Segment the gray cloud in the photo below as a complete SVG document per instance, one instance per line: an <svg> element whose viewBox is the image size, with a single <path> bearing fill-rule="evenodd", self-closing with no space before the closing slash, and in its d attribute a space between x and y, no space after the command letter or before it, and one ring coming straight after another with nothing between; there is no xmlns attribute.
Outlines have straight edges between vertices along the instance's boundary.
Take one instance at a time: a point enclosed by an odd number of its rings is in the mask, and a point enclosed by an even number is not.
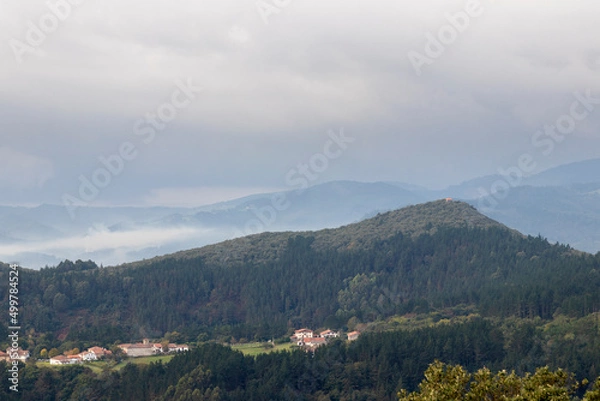
<svg viewBox="0 0 600 401"><path fill-rule="evenodd" d="M591 89L600 95L598 3L591 1L480 1L485 11L418 77L406 56L409 51L422 52L427 44L426 33L436 34L448 21L446 15L462 11L468 1L340 1L294 1L264 23L253 1L239 0L167 3L156 1L83 1L38 47L45 55L25 54L18 64L8 43L12 39L25 40L29 22L36 24L49 12L46 1L3 4L0 58L0 142L13 159L19 151L22 157L0 172L0 185L13 189L5 202L60 202L62 193L77 193L79 175L89 176L100 166L97 158L115 153L123 142L131 141L139 153L94 201L137 203L165 199L164 188L179 188L182 192L210 188L226 197L232 188L280 188L289 169L321 149L328 129L343 128L358 140L320 179L403 180L437 187L495 171L498 167L512 165L517 155L531 150L530 136L541 126L552 123L569 107L573 92ZM176 80L189 78L205 90L147 145L133 133L135 122L170 99ZM600 156L599 113L595 113L551 158L540 160L540 166Z"/></svg>

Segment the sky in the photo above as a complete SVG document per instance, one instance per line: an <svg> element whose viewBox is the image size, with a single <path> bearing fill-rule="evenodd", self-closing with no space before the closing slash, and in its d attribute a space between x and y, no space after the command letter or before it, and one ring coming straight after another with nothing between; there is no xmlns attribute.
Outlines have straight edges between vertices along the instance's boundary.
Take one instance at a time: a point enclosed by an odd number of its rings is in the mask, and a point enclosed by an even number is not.
<svg viewBox="0 0 600 401"><path fill-rule="evenodd" d="M527 153L537 162L534 173L559 164L600 157L600 3L592 0L499 0L403 0L206 0L202 1L30 0L0 3L0 205L72 204L198 206L260 192L289 189L304 180L311 184L335 180L400 181L437 189L517 165L520 156ZM563 124L564 135L538 134L545 126Z"/></svg>

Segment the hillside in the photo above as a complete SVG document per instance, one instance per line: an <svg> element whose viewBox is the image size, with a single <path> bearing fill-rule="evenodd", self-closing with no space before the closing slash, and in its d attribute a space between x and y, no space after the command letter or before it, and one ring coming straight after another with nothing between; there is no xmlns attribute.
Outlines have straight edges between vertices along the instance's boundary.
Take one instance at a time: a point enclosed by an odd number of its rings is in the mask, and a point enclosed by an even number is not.
<svg viewBox="0 0 600 401"><path fill-rule="evenodd" d="M175 330L189 340L201 335L215 338L269 338L281 336L294 327L303 326L344 328L351 319L373 321L394 315L435 310L465 305L487 316L550 317L558 311L575 316L582 316L599 308L600 255L590 256L561 245L551 245L541 238L525 237L482 215L465 203L442 200L406 208L336 229L313 232L261 234L132 264L100 269L92 262L68 262L38 271L23 270L20 290L23 295L23 320L29 329L57 338L75 341L134 341L145 336L160 337ZM0 280L6 280L6 269L0 269ZM0 295L7 299L5 287Z"/></svg>
<svg viewBox="0 0 600 401"><path fill-rule="evenodd" d="M334 229L327 229L316 231L268 233L257 234L195 249L183 251L145 261L122 266L139 266L167 258L182 259L201 258L209 263L224 264L236 264L250 261L257 264L278 260L286 248L288 238L298 235L315 237L311 247L318 251L331 250L342 251L370 249L379 241L391 238L399 233L414 237L424 234L434 234L439 227L498 228L508 229L503 225L481 214L472 206L464 202L439 200L379 214L375 217Z"/></svg>
<svg viewBox="0 0 600 401"><path fill-rule="evenodd" d="M552 242L568 243L574 248L589 252L595 253L600 250L600 240L598 227L600 227L600 194L598 190L600 184L585 185L581 184L568 187L535 187L527 186L515 188L510 192L508 196L493 209L486 211L487 215L504 223L526 234L537 235L541 233Z"/></svg>
<svg viewBox="0 0 600 401"><path fill-rule="evenodd" d="M55 265L66 259L95 260L98 264L109 265L128 263L203 246L254 233L318 230L351 224L399 208L450 196L476 205L485 215L525 234L539 235L594 254L600 250L600 222L598 212L600 184L595 176L597 159L557 167L527 178L504 195L480 198L483 193L490 193L493 184L505 178L497 174L480 177L437 191L398 182L375 182L333 181L312 186L302 191L292 190L276 193L262 193L215 204L192 208L147 207L80 207L73 219L62 205L44 205L37 207L0 207L0 260L19 260L24 266L32 268ZM273 196L285 198L285 207L273 214ZM237 242L234 247L243 249Z"/></svg>
<svg viewBox="0 0 600 401"><path fill-rule="evenodd" d="M289 395L312 394L305 399L353 399L390 400L400 388L414 390L428 364L438 359L476 369L483 367L515 369L521 374L538 366L564 367L581 377L596 378L599 353L600 256L583 253L564 245L552 245L540 237L526 237L478 213L467 203L441 200L386 213L336 229L307 232L265 233L132 264L103 268L90 261L63 262L55 268L19 271L19 301L23 335L20 344L36 358L55 347L59 353L96 345L112 348L118 343L163 338L200 345L197 350L174 358L167 365L129 366L118 372L93 373L79 366L69 370L46 370L29 363L24 371L31 379L23 383L29 394L53 391L58 398L140 400L152 394L155 399L180 400L182 395L200 391L209 399L290 399ZM251 358L206 341L233 342L284 340L299 327L326 328L345 331L364 330L359 339L349 344L339 341L317 351L314 358L301 351ZM8 283L7 266L0 264L0 282ZM0 286L0 297L8 304L7 286ZM7 325L0 324L0 338L8 338ZM115 385L104 391L107 379Z"/></svg>

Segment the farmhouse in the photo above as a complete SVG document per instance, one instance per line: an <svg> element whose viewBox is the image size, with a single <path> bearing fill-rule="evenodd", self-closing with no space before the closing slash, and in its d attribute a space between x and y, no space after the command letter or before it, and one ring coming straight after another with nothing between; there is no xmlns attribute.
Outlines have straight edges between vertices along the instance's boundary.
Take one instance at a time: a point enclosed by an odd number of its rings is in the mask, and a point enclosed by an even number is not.
<svg viewBox="0 0 600 401"><path fill-rule="evenodd" d="M63 355L59 355L52 358L50 358L50 364L53 365L66 365L77 364L82 363L82 358L81 354L77 354L79 355L71 355L67 356Z"/></svg>
<svg viewBox="0 0 600 401"><path fill-rule="evenodd" d="M19 360L23 361L27 360L30 356L30 352L19 347L16 351L12 348L8 348L5 352L9 355L9 359L15 360Z"/></svg>
<svg viewBox="0 0 600 401"><path fill-rule="evenodd" d="M87 354L89 354L89 360L99 360L109 355L112 355L112 351L96 346L92 347L87 350Z"/></svg>
<svg viewBox="0 0 600 401"><path fill-rule="evenodd" d="M160 343L156 343L150 344L148 339L144 339L143 343L129 344L121 344L117 347L121 348L126 355L132 357L136 357L151 356L159 354L180 352L189 351L189 346L184 344L177 344L171 343L164 347Z"/></svg>
<svg viewBox="0 0 600 401"><path fill-rule="evenodd" d="M306 338L298 342L298 346L304 347L308 350L313 350L321 346L326 344L326 339L321 337L315 337L313 338Z"/></svg>
<svg viewBox="0 0 600 401"><path fill-rule="evenodd" d="M153 344L145 343L138 343L134 344L120 344L118 347L122 349L125 354L130 357L136 357L151 356L157 353L155 346Z"/></svg>
<svg viewBox="0 0 600 401"><path fill-rule="evenodd" d="M304 329L296 330L294 336L291 338L298 340L300 340L306 338L313 338L314 334L312 330L306 328L302 328Z"/></svg>
<svg viewBox="0 0 600 401"><path fill-rule="evenodd" d="M326 339L335 338L339 337L339 333L335 332L331 330L326 330L322 332L321 332L319 336Z"/></svg>
<svg viewBox="0 0 600 401"><path fill-rule="evenodd" d="M180 352L189 351L189 345L173 344L172 343L168 345L168 352L171 353L175 353Z"/></svg>
<svg viewBox="0 0 600 401"><path fill-rule="evenodd" d="M360 332L356 331L354 331L347 334L348 338L348 341L353 341L357 340L360 335Z"/></svg>

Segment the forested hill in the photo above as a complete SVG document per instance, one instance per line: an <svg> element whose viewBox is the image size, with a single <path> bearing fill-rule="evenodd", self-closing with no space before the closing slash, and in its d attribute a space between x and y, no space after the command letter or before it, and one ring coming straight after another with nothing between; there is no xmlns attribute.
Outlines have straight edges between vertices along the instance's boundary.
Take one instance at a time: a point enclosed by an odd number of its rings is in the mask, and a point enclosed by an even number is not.
<svg viewBox="0 0 600 401"><path fill-rule="evenodd" d="M22 270L19 285L22 324L26 330L45 336L47 343L33 341L30 348L49 347L57 339L74 341L83 346L89 343L110 345L117 341L136 341L144 337L160 338L167 332L178 331L182 341L193 341L200 337L266 339L282 336L299 327L346 329L358 322L370 322L391 316L468 306L484 316L501 317L550 318L557 313L578 317L600 309L600 257L574 251L569 246L553 245L541 238L525 237L481 215L465 203L439 201L384 214L343 228L309 233L283 233L259 235L135 264L101 269L92 262L65 262L56 267L38 271ZM0 282L8 284L7 269L0 269ZM0 296L7 302L7 287L2 285Z"/></svg>
<svg viewBox="0 0 600 401"><path fill-rule="evenodd" d="M362 250L371 248L379 241L390 238L400 233L414 237L424 234L434 234L439 227L500 228L508 229L503 225L481 214L471 205L458 201L440 200L412 206L380 214L372 218L356 223L333 229L326 229L314 232L288 232L256 234L195 249L183 251L141 262L132 263L124 266L139 266L167 258L188 259L200 258L213 264L228 265L251 262L257 264L278 260L286 249L288 238L298 235L315 238L311 246L316 251L335 250L339 251L354 250Z"/></svg>

